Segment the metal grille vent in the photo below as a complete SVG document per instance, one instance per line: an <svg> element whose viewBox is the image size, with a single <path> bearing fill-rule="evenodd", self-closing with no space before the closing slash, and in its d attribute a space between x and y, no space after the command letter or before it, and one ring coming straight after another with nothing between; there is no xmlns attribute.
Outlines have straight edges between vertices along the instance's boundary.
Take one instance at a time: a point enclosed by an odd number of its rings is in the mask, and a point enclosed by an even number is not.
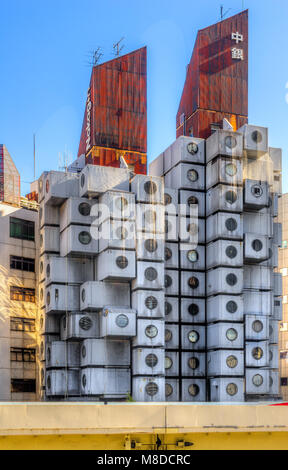
<svg viewBox="0 0 288 470"><path fill-rule="evenodd" d="M87 331L92 328L93 323L91 318L87 316L83 316L85 317L80 318L79 323L80 328L83 330Z"/></svg>
<svg viewBox="0 0 288 470"><path fill-rule="evenodd" d="M153 396L157 394L159 389L158 385L154 382L150 382L146 385L145 389L146 393L150 396Z"/></svg>
<svg viewBox="0 0 288 470"><path fill-rule="evenodd" d="M157 190L157 186L155 182L151 181L146 181L144 185L144 190L146 193L147 194L151 195L156 193Z"/></svg>
<svg viewBox="0 0 288 470"><path fill-rule="evenodd" d="M124 256L118 256L116 259L116 263L117 267L121 268L119 269L123 269L127 268L128 264L128 259Z"/></svg>
<svg viewBox="0 0 288 470"><path fill-rule="evenodd" d="M145 359L145 362L147 366L152 368L156 366L158 362L158 359L156 355L154 354L148 354Z"/></svg>
<svg viewBox="0 0 288 470"><path fill-rule="evenodd" d="M145 275L146 280L151 281L157 280L158 274L156 269L152 267L149 267L145 269L144 277Z"/></svg>
<svg viewBox="0 0 288 470"><path fill-rule="evenodd" d="M154 296L150 296L145 299L145 304L146 308L150 309L148 310L152 310L154 309L158 306L158 302L156 298Z"/></svg>

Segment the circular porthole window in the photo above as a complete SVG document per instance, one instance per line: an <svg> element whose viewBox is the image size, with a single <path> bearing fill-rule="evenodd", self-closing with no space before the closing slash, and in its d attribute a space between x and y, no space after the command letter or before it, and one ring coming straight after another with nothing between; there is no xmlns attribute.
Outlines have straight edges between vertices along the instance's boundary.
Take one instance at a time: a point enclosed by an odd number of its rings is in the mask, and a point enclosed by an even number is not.
<svg viewBox="0 0 288 470"><path fill-rule="evenodd" d="M150 310L154 310L158 305L158 300L153 296L148 296L145 300L145 306Z"/></svg>
<svg viewBox="0 0 288 470"><path fill-rule="evenodd" d="M172 388L171 384L167 383L165 385L165 393L166 397L168 397L172 395L173 391L173 386Z"/></svg>
<svg viewBox="0 0 288 470"><path fill-rule="evenodd" d="M194 397L198 395L200 391L199 386L196 384L192 384L188 387L188 391L190 395Z"/></svg>
<svg viewBox="0 0 288 470"><path fill-rule="evenodd" d="M146 241L145 239L144 245L146 250L151 253L156 251L158 247L158 245L157 240L153 239L147 239Z"/></svg>
<svg viewBox="0 0 288 470"><path fill-rule="evenodd" d="M228 218L227 220L226 218L225 225L227 230L231 232L236 230L238 225L236 219L232 218Z"/></svg>
<svg viewBox="0 0 288 470"><path fill-rule="evenodd" d="M197 171L193 169L191 169L187 171L187 177L190 182L196 182L198 180L199 176Z"/></svg>
<svg viewBox="0 0 288 470"><path fill-rule="evenodd" d="M50 375L48 375L47 380L47 387L49 391L51 388L51 379Z"/></svg>
<svg viewBox="0 0 288 470"><path fill-rule="evenodd" d="M50 263L49 263L46 268L46 274L49 279L50 276Z"/></svg>
<svg viewBox="0 0 288 470"><path fill-rule="evenodd" d="M170 194L166 193L164 195L164 202L165 206L166 206L172 203L172 198Z"/></svg>
<svg viewBox="0 0 288 470"><path fill-rule="evenodd" d="M158 330L156 326L154 325L150 325L146 327L145 332L146 336L150 338L155 338L157 336L158 332Z"/></svg>
<svg viewBox="0 0 288 470"><path fill-rule="evenodd" d="M236 202L237 198L237 194L236 192L232 190L228 190L227 192L226 190L225 196L226 202L232 205L233 204Z"/></svg>
<svg viewBox="0 0 288 470"><path fill-rule="evenodd" d="M227 175L227 176L231 177L235 176L237 172L237 168L235 164L229 163L230 164L226 164L225 168L225 172Z"/></svg>
<svg viewBox="0 0 288 470"><path fill-rule="evenodd" d="M119 226L118 228L117 226L116 232L116 236L118 240L122 240L127 239L128 235L128 231L125 227L121 226Z"/></svg>
<svg viewBox="0 0 288 470"><path fill-rule="evenodd" d="M199 281L197 277L193 276L188 279L188 284L190 288L194 289L198 288L199 284Z"/></svg>
<svg viewBox="0 0 288 470"><path fill-rule="evenodd" d="M156 280L158 276L157 270L156 269L152 267L147 267L149 268L146 268L144 273L145 279L151 282Z"/></svg>
<svg viewBox="0 0 288 470"><path fill-rule="evenodd" d="M44 265L42 261L40 263L40 273L42 274L43 273Z"/></svg>
<svg viewBox="0 0 288 470"><path fill-rule="evenodd" d="M86 376L87 375L83 374L82 379L82 385L84 389L86 386L87 381Z"/></svg>
<svg viewBox="0 0 288 470"><path fill-rule="evenodd" d="M165 304L165 315L169 315L172 311L172 307L171 303L170 303L166 301Z"/></svg>
<svg viewBox="0 0 288 470"><path fill-rule="evenodd" d="M253 239L252 246L253 250L257 252L261 251L263 247L263 244L261 240L257 239L255 239L254 241Z"/></svg>
<svg viewBox="0 0 288 470"><path fill-rule="evenodd" d="M236 340L238 336L238 335L237 331L233 328L229 328L226 332L226 337L230 342L231 340L231 342Z"/></svg>
<svg viewBox="0 0 288 470"><path fill-rule="evenodd" d="M260 131L256 130L254 131L253 131L251 135L253 142L257 143L261 143L263 139L262 134Z"/></svg>
<svg viewBox="0 0 288 470"><path fill-rule="evenodd" d="M253 348L252 353L252 357L256 360L260 360L263 356L263 352L262 348L258 347L254 347L256 348Z"/></svg>
<svg viewBox="0 0 288 470"><path fill-rule="evenodd" d="M193 304L193 303L188 306L188 311L190 315L195 316L199 313L199 306L197 304Z"/></svg>
<svg viewBox="0 0 288 470"><path fill-rule="evenodd" d="M194 330L191 330L188 334L188 338L189 342L194 343L194 344L198 342L200 337L198 332Z"/></svg>
<svg viewBox="0 0 288 470"><path fill-rule="evenodd" d="M194 357L190 357L188 360L188 367L193 370L197 369L198 368L200 363L198 358Z"/></svg>
<svg viewBox="0 0 288 470"><path fill-rule="evenodd" d="M51 295L50 297L50 292L48 292L46 298L48 307L50 305Z"/></svg>
<svg viewBox="0 0 288 470"><path fill-rule="evenodd" d="M45 384L44 383L45 374L44 369L41 369L41 385Z"/></svg>
<svg viewBox="0 0 288 470"><path fill-rule="evenodd" d="M263 330L263 323L259 320L255 320L252 324L252 328L254 332L259 333Z"/></svg>
<svg viewBox="0 0 288 470"><path fill-rule="evenodd" d="M40 294L40 299L42 302L44 295L44 293L42 288L41 287Z"/></svg>
<svg viewBox="0 0 288 470"><path fill-rule="evenodd" d="M80 318L79 322L79 326L82 330L87 331L91 329L93 324L93 323L91 318L87 316L84 316Z"/></svg>
<svg viewBox="0 0 288 470"><path fill-rule="evenodd" d="M165 248L165 261L167 261L172 258L172 250L170 248L166 247Z"/></svg>
<svg viewBox="0 0 288 470"><path fill-rule="evenodd" d="M47 361L50 362L51 358L51 351L49 346L47 349ZM41 347L41 353L43 356L44 350L44 345L42 342Z"/></svg>
<svg viewBox="0 0 288 470"><path fill-rule="evenodd" d="M80 182L82 189L84 187L85 181L85 176L83 173L81 176Z"/></svg>
<svg viewBox="0 0 288 470"><path fill-rule="evenodd" d="M194 263L198 261L199 257L198 252L195 250L189 250L187 253L187 258L190 262Z"/></svg>
<svg viewBox="0 0 288 470"><path fill-rule="evenodd" d="M173 367L173 362L171 358L168 356L166 356L165 359L165 369L167 370L171 369L172 365Z"/></svg>
<svg viewBox="0 0 288 470"><path fill-rule="evenodd" d="M117 316L115 321L117 326L120 328L124 328L128 325L129 321L127 315L121 314Z"/></svg>
<svg viewBox="0 0 288 470"><path fill-rule="evenodd" d="M171 276L166 274L164 278L164 284L166 289L170 287L171 287L171 286L173 282L173 281L171 277Z"/></svg>
<svg viewBox="0 0 288 470"><path fill-rule="evenodd" d="M44 325L44 318L45 317L41 316L40 321L40 328L43 329Z"/></svg>
<svg viewBox="0 0 288 470"><path fill-rule="evenodd" d="M172 335L173 337L171 330L167 329L165 329L165 342L167 343L171 341L172 339Z"/></svg>
<svg viewBox="0 0 288 470"><path fill-rule="evenodd" d="M225 139L225 146L229 148L230 149L232 149L236 147L237 145L237 141L236 137L231 135L232 136L226 136Z"/></svg>
<svg viewBox="0 0 288 470"><path fill-rule="evenodd" d="M238 390L238 388L236 384L234 383L229 383L226 388L227 393L231 396L233 396L237 394Z"/></svg>
<svg viewBox="0 0 288 470"><path fill-rule="evenodd" d="M198 233L199 227L198 229L198 224L196 223L190 223L188 226L188 231L190 234L191 235L197 235Z"/></svg>
<svg viewBox="0 0 288 470"><path fill-rule="evenodd" d="M251 192L253 196L258 198L262 196L263 192L263 190L261 186L258 184L256 184L251 187Z"/></svg>
<svg viewBox="0 0 288 470"><path fill-rule="evenodd" d="M122 212L126 210L128 205L128 202L126 198L124 197L118 197L115 201L115 205L118 210Z"/></svg>
<svg viewBox="0 0 288 470"><path fill-rule="evenodd" d="M84 245L88 245L91 242L92 238L89 232L85 231L83 231L79 233L78 238L79 242Z"/></svg>
<svg viewBox="0 0 288 470"><path fill-rule="evenodd" d="M235 286L237 283L237 276L233 273L229 273L226 277L226 281L229 286Z"/></svg>
<svg viewBox="0 0 288 470"><path fill-rule="evenodd" d="M234 301L228 301L226 304L226 310L230 313L232 314L236 312L238 308L238 306L236 302Z"/></svg>
<svg viewBox="0 0 288 470"><path fill-rule="evenodd" d="M46 181L46 193L48 193L50 188L50 184L48 178Z"/></svg>
<svg viewBox="0 0 288 470"><path fill-rule="evenodd" d="M82 301L83 302L85 302L86 294L85 290L83 287L81 295Z"/></svg>
<svg viewBox="0 0 288 470"><path fill-rule="evenodd" d="M198 150L198 146L195 142L191 142L187 144L187 148L188 154L189 152L192 156L193 155L197 154Z"/></svg>
<svg viewBox="0 0 288 470"><path fill-rule="evenodd" d="M232 355L231 355L227 357L226 362L227 366L230 368L235 368L238 364L238 360L236 356Z"/></svg>
<svg viewBox="0 0 288 470"><path fill-rule="evenodd" d="M270 349L269 354L269 361L270 363L273 359L273 353Z"/></svg>
<svg viewBox="0 0 288 470"><path fill-rule="evenodd" d="M253 384L257 387L261 386L263 383L263 379L262 375L258 374L255 374L252 379Z"/></svg>
<svg viewBox="0 0 288 470"><path fill-rule="evenodd" d="M154 382L150 382L146 385L145 389L146 393L150 396L153 396L157 394L159 389L157 384Z"/></svg>
<svg viewBox="0 0 288 470"><path fill-rule="evenodd" d="M190 196L187 201L187 202L189 206L194 205L198 205L199 203L199 202L196 196Z"/></svg>
<svg viewBox="0 0 288 470"><path fill-rule="evenodd" d="M165 221L165 233L167 234L171 232L172 228L172 223L170 221L166 220Z"/></svg>
<svg viewBox="0 0 288 470"><path fill-rule="evenodd" d="M154 354L148 354L145 359L145 362L148 367L152 368L156 366L158 362L158 359L156 355Z"/></svg>
<svg viewBox="0 0 288 470"><path fill-rule="evenodd" d="M79 204L78 209L79 213L83 216L89 216L90 214L91 208L90 204L86 203L87 202L83 202Z"/></svg>
<svg viewBox="0 0 288 470"><path fill-rule="evenodd" d="M86 356L86 348L84 344L82 347L81 354L82 352L82 357L85 358Z"/></svg>
<svg viewBox="0 0 288 470"><path fill-rule="evenodd" d="M237 250L235 246L231 245L230 245L226 248L225 252L227 257L231 259L235 258L237 255Z"/></svg>
<svg viewBox="0 0 288 470"><path fill-rule="evenodd" d="M123 269L127 268L128 264L128 259L124 256L118 256L116 259L116 264L118 268Z"/></svg>
<svg viewBox="0 0 288 470"><path fill-rule="evenodd" d="M157 190L157 186L155 182L151 181L148 181L144 183L144 190L146 194L150 195L155 194Z"/></svg>

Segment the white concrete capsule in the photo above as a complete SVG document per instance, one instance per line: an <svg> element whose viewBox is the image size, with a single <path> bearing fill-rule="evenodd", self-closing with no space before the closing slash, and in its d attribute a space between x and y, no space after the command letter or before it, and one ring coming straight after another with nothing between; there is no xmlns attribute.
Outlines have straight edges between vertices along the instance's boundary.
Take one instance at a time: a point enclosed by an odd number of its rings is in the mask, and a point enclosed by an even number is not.
<svg viewBox="0 0 288 470"><path fill-rule="evenodd" d="M244 185L244 209L252 210L258 210L269 206L269 187L267 182L265 181L246 179Z"/></svg>
<svg viewBox="0 0 288 470"><path fill-rule="evenodd" d="M133 399L137 402L165 402L165 377L132 377L132 395Z"/></svg>
<svg viewBox="0 0 288 470"><path fill-rule="evenodd" d="M165 350L178 349L179 349L179 325L169 324L165 325Z"/></svg>
<svg viewBox="0 0 288 470"><path fill-rule="evenodd" d="M68 312L61 318L60 325L60 335L62 341L71 340L82 340L88 338L98 338L100 334L99 319L99 313L79 312Z"/></svg>
<svg viewBox="0 0 288 470"><path fill-rule="evenodd" d="M182 379L182 401L187 402L205 402L206 400L206 379L190 378L188 379Z"/></svg>
<svg viewBox="0 0 288 470"><path fill-rule="evenodd" d="M107 249L107 250L100 253L97 258L97 277L99 281L108 280L130 280L135 279L136 275L136 258L135 251L129 251L120 249L116 250Z"/></svg>
<svg viewBox="0 0 288 470"><path fill-rule="evenodd" d="M105 222L106 218L111 218L115 219L135 221L136 216L135 195L132 193L121 191L117 191L108 191L104 193L99 196L99 208L101 211L101 222Z"/></svg>
<svg viewBox="0 0 288 470"><path fill-rule="evenodd" d="M219 211L233 212L240 213L243 211L243 190L241 187L237 187L225 185L217 185L217 186L208 190L206 194L206 212L207 216Z"/></svg>
<svg viewBox="0 0 288 470"><path fill-rule="evenodd" d="M180 218L178 215L166 214L165 213L164 228L165 234L165 238L166 242L178 242L179 236L179 222Z"/></svg>
<svg viewBox="0 0 288 470"><path fill-rule="evenodd" d="M165 170L167 171L172 167L176 165L180 162L205 164L205 140L199 138L184 136L179 136L173 143L164 153L164 162L166 158L166 154L169 157L169 152L171 153L171 158L169 162L169 158L165 164ZM171 164L169 169L169 163Z"/></svg>
<svg viewBox="0 0 288 470"><path fill-rule="evenodd" d="M280 392L280 386L279 371L273 370L269 370L269 394L276 396L279 396Z"/></svg>
<svg viewBox="0 0 288 470"><path fill-rule="evenodd" d="M273 186L273 192L281 195L282 193L282 176L281 172L274 172L273 177L273 183L272 188Z"/></svg>
<svg viewBox="0 0 288 470"><path fill-rule="evenodd" d="M103 368L99 367L95 368L90 367L86 368L82 368L80 374L80 385L81 395L91 395L115 398L125 398L130 391L130 381L131 373L130 369L120 368Z"/></svg>
<svg viewBox="0 0 288 470"><path fill-rule="evenodd" d="M179 193L179 198L180 202L179 203L182 208L181 212L183 216L186 212L186 215L190 215L192 206L193 214L196 210L198 214L198 217L205 217L205 193L197 192L199 191L184 190L180 190Z"/></svg>
<svg viewBox="0 0 288 470"><path fill-rule="evenodd" d="M245 373L245 389L246 395L260 395L269 393L269 369L252 369L246 368Z"/></svg>
<svg viewBox="0 0 288 470"><path fill-rule="evenodd" d="M79 225L85 225L90 226L92 223L94 218L93 215L95 216L97 212L97 208L98 200L91 200L84 198L69 197L60 207L60 230L61 232L67 227L72 224ZM93 214L92 216L91 211Z"/></svg>
<svg viewBox="0 0 288 470"><path fill-rule="evenodd" d="M182 350L197 351L203 351L206 349L205 330L205 326L193 325L181 325L181 338Z"/></svg>
<svg viewBox="0 0 288 470"><path fill-rule="evenodd" d="M66 367L76 368L80 366L80 344L77 342L55 341L46 344L46 368L68 368Z"/></svg>
<svg viewBox="0 0 288 470"><path fill-rule="evenodd" d="M44 226L40 231L40 255L52 253L57 254L59 254L60 248L60 231L59 227L49 226Z"/></svg>
<svg viewBox="0 0 288 470"><path fill-rule="evenodd" d="M189 270L198 270L205 271L206 266L205 263L205 246L198 245L196 248L193 245L181 243L179 254L180 260L180 269Z"/></svg>
<svg viewBox="0 0 288 470"><path fill-rule="evenodd" d="M208 217L206 221L206 241L208 242L219 239L239 240L243 240L243 216L240 214L221 212L217 212L217 213Z"/></svg>
<svg viewBox="0 0 288 470"><path fill-rule="evenodd" d="M218 350L216 351L209 351L207 354L207 377L234 376L244 376L244 351L226 350Z"/></svg>
<svg viewBox="0 0 288 470"><path fill-rule="evenodd" d="M137 336L132 339L132 347L164 347L164 340L165 342L164 333L164 320L157 320L152 318L150 319L137 319Z"/></svg>
<svg viewBox="0 0 288 470"><path fill-rule="evenodd" d="M279 338L279 322L274 320L270 319L269 324L269 343L274 344L278 344Z"/></svg>
<svg viewBox="0 0 288 470"><path fill-rule="evenodd" d="M180 163L174 167L165 174L165 186L171 187L173 189L184 189L201 191L205 191L205 167L198 165L186 163Z"/></svg>
<svg viewBox="0 0 288 470"><path fill-rule="evenodd" d="M121 191L129 191L129 185L130 171L129 169L119 168L91 165L85 165L79 176L79 193L80 197L86 197L84 196L94 197L113 189Z"/></svg>
<svg viewBox="0 0 288 470"><path fill-rule="evenodd" d="M219 323L215 324L211 324L207 326L207 350L216 349L243 349L244 345L244 331L243 324L237 323Z"/></svg>
<svg viewBox="0 0 288 470"><path fill-rule="evenodd" d="M164 365L165 361L165 352L164 348L136 348L132 350L132 375L135 376L149 376L154 375L163 376L165 373L165 369Z"/></svg>
<svg viewBox="0 0 288 470"><path fill-rule="evenodd" d="M175 270L171 270L165 269L164 277L165 295L172 296L178 296L179 294L179 272Z"/></svg>
<svg viewBox="0 0 288 470"><path fill-rule="evenodd" d="M98 311L102 309L105 305L116 306L121 306L129 308L130 304L130 287L129 283L105 282L94 281L92 282L86 282L81 285L80 292L80 307L81 311Z"/></svg>
<svg viewBox="0 0 288 470"><path fill-rule="evenodd" d="M173 297L165 296L164 308L165 310L165 323L172 323L179 322L179 301L178 297Z"/></svg>
<svg viewBox="0 0 288 470"><path fill-rule="evenodd" d="M273 219L269 208L265 208L260 211L254 212L256 211L250 212L245 211L243 215L243 219L244 233L258 234L259 235L266 236L270 238L273 236Z"/></svg>
<svg viewBox="0 0 288 470"><path fill-rule="evenodd" d="M268 367L269 365L269 345L268 341L254 342L245 342L245 363L246 367L255 367L253 368Z"/></svg>
<svg viewBox="0 0 288 470"><path fill-rule="evenodd" d="M140 202L158 204L164 204L164 178L145 175L138 174L134 176L131 182L131 192L136 195L136 202Z"/></svg>
<svg viewBox="0 0 288 470"><path fill-rule="evenodd" d="M132 308L137 311L137 317L150 318L148 317L159 318L164 318L165 313L164 298L164 290L160 291L137 290L132 293Z"/></svg>
<svg viewBox="0 0 288 470"><path fill-rule="evenodd" d="M218 130L206 139L206 162L208 163L217 156L239 157L243 157L243 138L239 131L235 132L227 130Z"/></svg>
<svg viewBox="0 0 288 470"><path fill-rule="evenodd" d="M248 158L257 158L262 156L263 154L268 153L269 149L268 144L268 128L246 124L245 124L237 131L243 133L244 139L244 147L243 147L247 154Z"/></svg>
<svg viewBox="0 0 288 470"><path fill-rule="evenodd" d="M210 379L210 398L212 402L244 402L244 378L232 377L226 378L220 377L222 378L216 378Z"/></svg>
<svg viewBox="0 0 288 470"><path fill-rule="evenodd" d="M215 269L207 271L207 279L206 283L207 289L207 295L228 294L241 294L243 290L243 269L237 268L220 267Z"/></svg>
<svg viewBox="0 0 288 470"><path fill-rule="evenodd" d="M178 191L179 190L166 187L164 189L164 199L165 213L175 215L178 213Z"/></svg>
<svg viewBox="0 0 288 470"><path fill-rule="evenodd" d="M196 297L205 297L205 273L192 271L181 271L181 296Z"/></svg>
<svg viewBox="0 0 288 470"><path fill-rule="evenodd" d="M60 172L50 171L46 176L44 181L45 191L44 203L46 204L58 206L62 204L67 198L72 197L79 197L79 188L78 186L79 176L77 173L69 172Z"/></svg>
<svg viewBox="0 0 288 470"><path fill-rule="evenodd" d="M46 313L60 313L68 311L79 310L80 286L74 285L52 284L48 287L47 287L44 295L44 299L45 303Z"/></svg>
<svg viewBox="0 0 288 470"><path fill-rule="evenodd" d="M269 251L269 240L267 236L251 233L245 233L244 238L244 259L245 263L250 263L255 264L264 261L268 259L270 254Z"/></svg>
<svg viewBox="0 0 288 470"><path fill-rule="evenodd" d="M150 261L164 261L164 237L157 236L153 233L149 234L138 234L137 241L136 252L136 256L137 260Z"/></svg>
<svg viewBox="0 0 288 470"><path fill-rule="evenodd" d="M46 372L46 386L45 393L47 397L54 396L77 396L80 394L79 385L79 370L75 369L68 370L66 369L52 369Z"/></svg>
<svg viewBox="0 0 288 470"><path fill-rule="evenodd" d="M179 368L179 352L177 351L172 351L165 349L165 376L168 377L179 377L180 373Z"/></svg>
<svg viewBox="0 0 288 470"><path fill-rule="evenodd" d="M282 172L282 149L280 148L275 148L269 147L269 155L273 162L273 167L274 171L281 172Z"/></svg>
<svg viewBox="0 0 288 470"><path fill-rule="evenodd" d="M273 243L279 247L283 246L282 245L282 224L280 223L273 223Z"/></svg>
<svg viewBox="0 0 288 470"><path fill-rule="evenodd" d="M85 281L92 280L93 278L93 263L91 259L84 259L79 258L75 259L66 257L52 256L48 256L43 262L43 270L45 273L45 285L47 286L53 283L66 283L81 284Z"/></svg>
<svg viewBox="0 0 288 470"><path fill-rule="evenodd" d="M179 269L179 247L178 243L165 243L165 269Z"/></svg>
<svg viewBox="0 0 288 470"><path fill-rule="evenodd" d="M120 340L122 341L102 339L98 339L86 339L81 343L80 354L80 363L81 367L101 366L118 367L130 367L130 344L129 340Z"/></svg>
<svg viewBox="0 0 288 470"><path fill-rule="evenodd" d="M179 238L180 242L191 243L195 248L198 244L205 243L205 220L193 217L179 217L178 222L179 220Z"/></svg>
<svg viewBox="0 0 288 470"><path fill-rule="evenodd" d="M100 337L111 338L123 338L123 339L135 337L136 335L136 311L132 309L126 309L122 307L104 307L100 315Z"/></svg>
<svg viewBox="0 0 288 470"><path fill-rule="evenodd" d="M181 375L185 377L206 377L206 353L196 352L192 351L190 352L181 352Z"/></svg>
<svg viewBox="0 0 288 470"><path fill-rule="evenodd" d="M38 180L38 200L40 204L43 200L45 195L45 179L48 174L47 170L46 172L45 170L41 175ZM62 174L62 172L57 172L60 173Z"/></svg>
<svg viewBox="0 0 288 470"><path fill-rule="evenodd" d="M107 249L134 250L136 249L136 239L135 222L128 220L128 221L108 219L106 221L100 224L98 228L99 242L99 252L103 252Z"/></svg>
<svg viewBox="0 0 288 470"><path fill-rule="evenodd" d="M243 186L242 160L230 159L220 157L209 162L206 167L206 188L208 189L218 184L228 184L234 186Z"/></svg>
<svg viewBox="0 0 288 470"><path fill-rule="evenodd" d="M273 272L273 295L277 297L282 296L282 273L277 273Z"/></svg>
<svg viewBox="0 0 288 470"><path fill-rule="evenodd" d="M169 402L177 402L180 400L179 385L179 379L174 379L166 376L165 381L165 400Z"/></svg>
<svg viewBox="0 0 288 470"><path fill-rule="evenodd" d="M269 267L252 265L244 265L244 289L257 290L257 289L262 290L272 290L272 272Z"/></svg>
<svg viewBox="0 0 288 470"><path fill-rule="evenodd" d="M142 289L155 290L162 290L164 287L164 263L137 261L137 277L132 282L132 290Z"/></svg>
<svg viewBox="0 0 288 470"><path fill-rule="evenodd" d="M164 217L165 213L164 209L164 205L158 204L148 204L138 203L136 206L136 232L147 232L151 234L164 234Z"/></svg>
<svg viewBox="0 0 288 470"><path fill-rule="evenodd" d="M244 310L245 314L249 314L262 315L270 316L272 314L273 304L273 296L271 292L263 292L255 290L244 290L243 294L244 302Z"/></svg>
<svg viewBox="0 0 288 470"><path fill-rule="evenodd" d="M39 207L39 227L41 228L46 225L59 226L60 224L60 212L59 207L55 206L51 206L46 204L42 202Z"/></svg>
<svg viewBox="0 0 288 470"><path fill-rule="evenodd" d="M193 298L189 299L181 298L180 300L181 322L197 324L198 323L205 323L205 299L201 299Z"/></svg>
<svg viewBox="0 0 288 470"><path fill-rule="evenodd" d="M226 295L218 295L207 298L207 322L210 323L218 321L233 321L242 322L244 313L243 296L241 295L234 296Z"/></svg>
<svg viewBox="0 0 288 470"><path fill-rule="evenodd" d="M280 195L277 193L273 193L272 196L272 213L273 217L277 217L278 215L278 204Z"/></svg>
<svg viewBox="0 0 288 470"><path fill-rule="evenodd" d="M87 227L79 225L69 225L60 235L60 254L62 257L69 256L82 256L80 255L94 256L98 253L99 249L98 234L98 229L96 230L96 234L94 229L91 231L90 227Z"/></svg>
<svg viewBox="0 0 288 470"><path fill-rule="evenodd" d="M208 244L206 250L206 263L207 269L213 268L218 266L241 267L243 264L243 243L239 241L229 240L218 240Z"/></svg>
<svg viewBox="0 0 288 470"><path fill-rule="evenodd" d="M269 339L269 317L261 315L249 315L245 314L245 341L261 341Z"/></svg>
<svg viewBox="0 0 288 470"><path fill-rule="evenodd" d="M47 315L46 316L45 311L41 311L40 316L39 322L39 326L40 334L44 335L47 334L57 334L57 336L60 332L60 319L58 315Z"/></svg>
<svg viewBox="0 0 288 470"><path fill-rule="evenodd" d="M149 165L149 175L161 177L164 173L164 153L162 153L152 161Z"/></svg>

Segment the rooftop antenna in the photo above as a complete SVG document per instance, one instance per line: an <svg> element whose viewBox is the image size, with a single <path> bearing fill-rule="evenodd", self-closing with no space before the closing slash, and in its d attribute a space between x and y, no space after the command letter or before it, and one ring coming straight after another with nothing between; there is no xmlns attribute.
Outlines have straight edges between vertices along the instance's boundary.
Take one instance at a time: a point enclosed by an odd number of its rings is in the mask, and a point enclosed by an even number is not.
<svg viewBox="0 0 288 470"><path fill-rule="evenodd" d="M124 45L119 46L121 45L120 44L124 39L124 37L122 37L118 42L113 45L114 53L115 57L119 57L120 53L124 47Z"/></svg>
<svg viewBox="0 0 288 470"><path fill-rule="evenodd" d="M222 4L220 7L220 12L221 22L227 14L231 9L230 7L225 13L223 13L224 11L224 7Z"/></svg>
<svg viewBox="0 0 288 470"><path fill-rule="evenodd" d="M32 181L35 181L36 177L36 143L35 132L33 135L33 150L34 166L34 180Z"/></svg>
<svg viewBox="0 0 288 470"><path fill-rule="evenodd" d="M103 56L102 49L102 48L98 46L96 50L90 51L88 55L89 55L90 60L87 63L88 66L92 66L92 67L96 66L99 62L102 56Z"/></svg>

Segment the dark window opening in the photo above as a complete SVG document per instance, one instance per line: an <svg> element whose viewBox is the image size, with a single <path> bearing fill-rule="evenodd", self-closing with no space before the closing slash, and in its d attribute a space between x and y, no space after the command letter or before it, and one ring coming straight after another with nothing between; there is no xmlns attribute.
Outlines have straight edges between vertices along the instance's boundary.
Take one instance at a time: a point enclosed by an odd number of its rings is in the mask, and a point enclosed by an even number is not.
<svg viewBox="0 0 288 470"><path fill-rule="evenodd" d="M19 348L11 347L10 350L10 360L14 362L36 362L35 349L29 348Z"/></svg>
<svg viewBox="0 0 288 470"><path fill-rule="evenodd" d="M15 238L33 241L35 240L35 225L33 221L30 221L12 217L10 217L10 237Z"/></svg>
<svg viewBox="0 0 288 470"><path fill-rule="evenodd" d="M10 331L14 331L35 332L35 319L22 318L16 317L10 317Z"/></svg>
<svg viewBox="0 0 288 470"><path fill-rule="evenodd" d="M23 392L30 393L35 393L36 391L36 380L34 379L11 379L11 392L14 393L19 393Z"/></svg>
<svg viewBox="0 0 288 470"><path fill-rule="evenodd" d="M13 256L10 256L10 268L19 270L31 272L35 272L35 261L34 259L21 257L15 256L11 255Z"/></svg>

